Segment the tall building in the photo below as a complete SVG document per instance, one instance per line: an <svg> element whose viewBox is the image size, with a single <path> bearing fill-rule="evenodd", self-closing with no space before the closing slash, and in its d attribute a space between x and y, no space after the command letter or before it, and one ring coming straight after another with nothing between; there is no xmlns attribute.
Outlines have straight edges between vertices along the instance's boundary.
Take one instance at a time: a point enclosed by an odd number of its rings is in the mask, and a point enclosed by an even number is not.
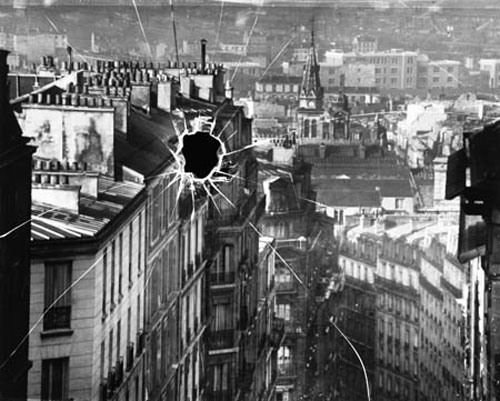
<svg viewBox="0 0 500 401"><path fill-rule="evenodd" d="M28 140L22 136L22 132L9 103L9 96L7 83L8 67L7 60L8 52L0 49L0 198L0 324L3 328L0 332L0 399L26 399L27 391L27 376L30 366L28 358L28 340L25 336L29 329L30 287L30 228L31 206L31 167L32 155L35 149L27 144Z"/></svg>

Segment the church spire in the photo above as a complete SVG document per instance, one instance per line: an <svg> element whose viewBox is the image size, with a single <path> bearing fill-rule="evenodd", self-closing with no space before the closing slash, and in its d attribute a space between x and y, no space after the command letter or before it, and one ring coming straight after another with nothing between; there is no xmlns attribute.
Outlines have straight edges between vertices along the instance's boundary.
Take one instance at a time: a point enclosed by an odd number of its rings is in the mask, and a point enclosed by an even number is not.
<svg viewBox="0 0 500 401"><path fill-rule="evenodd" d="M311 42L307 61L304 69L302 82L300 90L300 107L314 109L320 109L322 106L322 90L319 75L319 66L317 60L315 45L314 24L314 16L311 22Z"/></svg>

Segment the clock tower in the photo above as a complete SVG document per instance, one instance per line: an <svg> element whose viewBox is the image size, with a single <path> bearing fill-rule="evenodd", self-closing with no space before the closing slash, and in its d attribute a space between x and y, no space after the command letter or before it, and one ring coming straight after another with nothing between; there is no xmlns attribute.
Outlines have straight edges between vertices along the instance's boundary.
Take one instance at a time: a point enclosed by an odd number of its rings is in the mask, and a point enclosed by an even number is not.
<svg viewBox="0 0 500 401"><path fill-rule="evenodd" d="M323 89L320 82L319 71L320 68L317 61L314 36L314 26L311 32L311 42L307 61L303 73L299 96L299 106L297 110L296 127L298 140L299 144L320 144L330 140L332 132L330 118L328 112L323 109Z"/></svg>
<svg viewBox="0 0 500 401"><path fill-rule="evenodd" d="M28 139L23 137L20 126L10 106L7 79L8 73L7 56L10 52L0 49L0 329L0 400L14 399L19 400L26 399L27 385L27 372L29 368L27 335L29 328L30 264L31 175L32 155L36 149L27 144Z"/></svg>

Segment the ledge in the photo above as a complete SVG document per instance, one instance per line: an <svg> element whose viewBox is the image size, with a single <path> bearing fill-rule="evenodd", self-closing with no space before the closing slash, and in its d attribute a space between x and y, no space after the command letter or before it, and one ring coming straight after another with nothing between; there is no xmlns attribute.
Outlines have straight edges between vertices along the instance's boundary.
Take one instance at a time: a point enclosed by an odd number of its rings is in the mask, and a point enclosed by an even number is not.
<svg viewBox="0 0 500 401"><path fill-rule="evenodd" d="M64 329L59 329L43 331L40 333L40 337L43 338L55 337L62 336L71 336L75 330L68 328Z"/></svg>

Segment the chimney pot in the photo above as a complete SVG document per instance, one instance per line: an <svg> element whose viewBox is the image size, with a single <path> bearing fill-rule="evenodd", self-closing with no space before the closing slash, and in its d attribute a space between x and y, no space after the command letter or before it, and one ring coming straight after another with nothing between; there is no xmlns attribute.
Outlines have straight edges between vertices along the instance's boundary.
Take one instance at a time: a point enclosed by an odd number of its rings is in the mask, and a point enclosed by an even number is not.
<svg viewBox="0 0 500 401"><path fill-rule="evenodd" d="M43 93L38 93L37 97L39 98L37 99L39 104L43 104L43 99L44 101L43 96L44 98Z"/></svg>

